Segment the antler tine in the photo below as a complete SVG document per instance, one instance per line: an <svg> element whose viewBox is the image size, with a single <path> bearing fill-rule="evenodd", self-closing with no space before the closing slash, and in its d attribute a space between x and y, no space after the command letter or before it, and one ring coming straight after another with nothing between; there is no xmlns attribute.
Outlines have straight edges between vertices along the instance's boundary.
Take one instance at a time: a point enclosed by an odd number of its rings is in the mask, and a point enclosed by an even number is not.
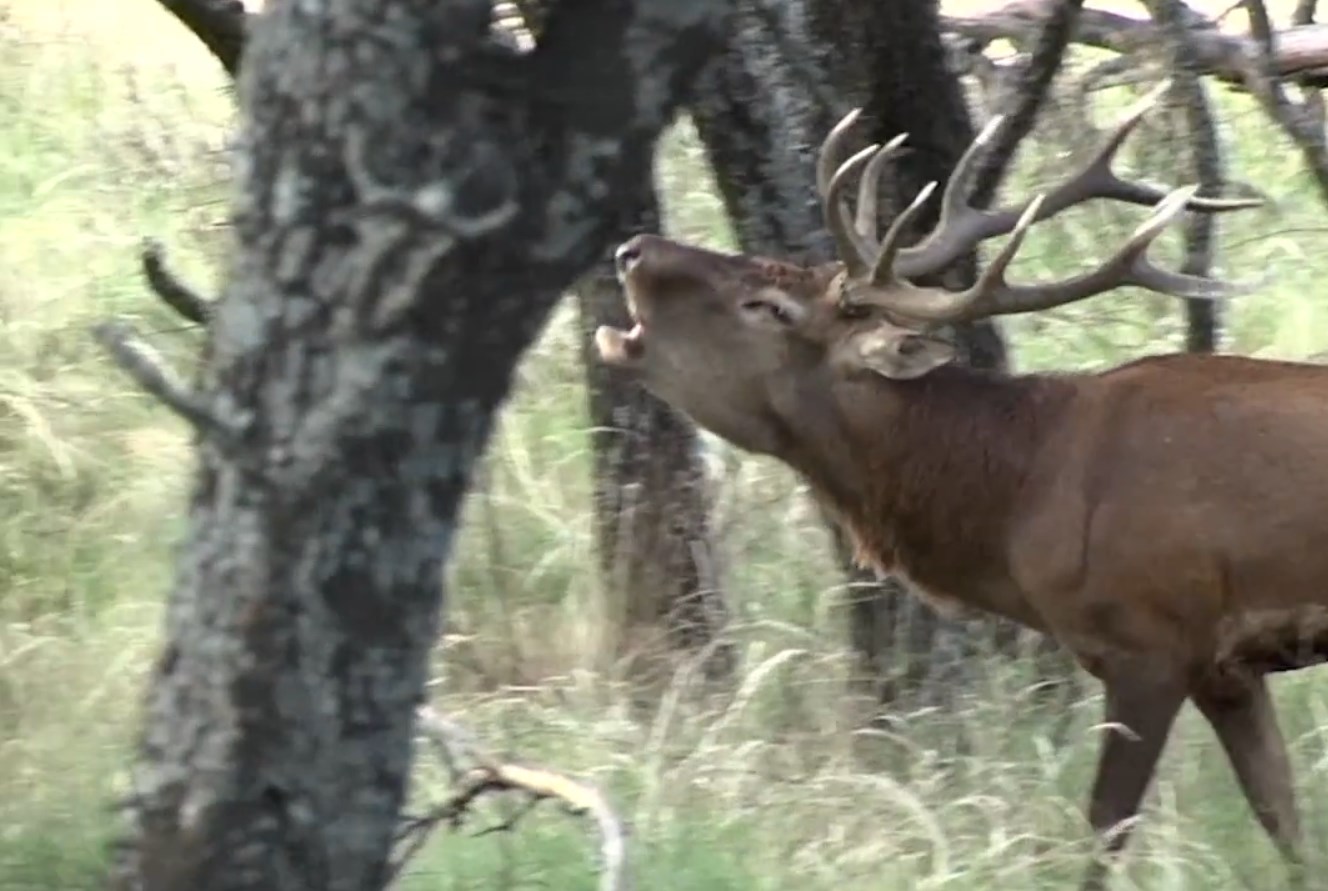
<svg viewBox="0 0 1328 891"><path fill-rule="evenodd" d="M1147 219L1139 225L1118 251L1090 272L1058 282L1036 285L1010 285L1004 277L1029 228L1041 215L1048 196L1038 195L1022 213L1010 239L972 288L959 294L933 290L927 300L924 290L905 292L906 302L892 304L892 309L925 322L952 323L994 316L1045 310L1075 302L1121 286L1136 286L1183 299L1227 300L1257 289L1259 282L1233 283L1158 268L1147 257L1147 251L1161 233L1191 204L1199 187L1191 185L1174 190L1163 197Z"/></svg>
<svg viewBox="0 0 1328 891"><path fill-rule="evenodd" d="M1004 286L1004 272L1020 248L1028 230L1038 217L1047 196L1040 194L1030 201L1018 219L1010 238L996 257L989 263L973 287L961 292L911 286L894 288L889 291L889 309L918 321L942 324L974 318L980 314L973 311L988 299L988 295Z"/></svg>
<svg viewBox="0 0 1328 891"><path fill-rule="evenodd" d="M869 268L874 249L854 227L843 199L843 193L849 182L880 148L878 144L872 144L847 159L833 175L823 196L823 213L825 222L833 237L840 255L850 276L861 277Z"/></svg>
<svg viewBox="0 0 1328 891"><path fill-rule="evenodd" d="M861 115L862 108L854 108L844 115L836 125L832 128L823 141L818 156L816 171L818 193L824 198L829 188L830 183L838 166L837 158L846 136Z"/></svg>
<svg viewBox="0 0 1328 891"><path fill-rule="evenodd" d="M1008 207L988 212L967 204L966 191L980 147L990 140L1003 118L997 116L990 121L961 158L943 195L941 216L934 231L918 244L901 250L896 254L894 275L899 278L917 278L942 269L984 240L1010 232L1017 226L1022 213ZM1050 218L1077 204L1100 198L1142 205L1155 205L1168 194L1154 187L1121 179L1110 167L1124 142L1167 89L1170 83L1164 81L1139 100L1124 116L1085 165L1067 180L1046 194L1034 222ZM1192 195L1187 199L1186 210L1214 213L1262 206L1262 200L1198 198Z"/></svg>
<svg viewBox="0 0 1328 891"><path fill-rule="evenodd" d="M875 242L877 237L877 203L881 172L885 162L900 154L904 143L908 137L908 133L901 133L890 140L873 155L864 168L859 184L855 229L867 242Z"/></svg>
<svg viewBox="0 0 1328 891"><path fill-rule="evenodd" d="M892 222L881 242L879 252L872 269L871 282L876 287L885 288L898 283L893 274L894 260L900 248L900 242L903 233L938 186L938 182L932 181L923 188L914 199Z"/></svg>
<svg viewBox="0 0 1328 891"><path fill-rule="evenodd" d="M850 275L861 276L870 263L872 248L855 229L843 199L843 192L849 177L859 169L878 148L876 144L857 153L841 164L837 161L848 133L861 115L861 108L854 108L844 115L823 140L818 156L816 168L817 188L821 197L823 218Z"/></svg>
<svg viewBox="0 0 1328 891"><path fill-rule="evenodd" d="M1006 117L1004 114L996 114L989 119L956 163L943 191L940 216L935 230L929 235L927 240L938 237L943 234L947 227L947 222L963 212L970 209L967 200L968 186L974 171L976 161L985 147L989 144Z"/></svg>

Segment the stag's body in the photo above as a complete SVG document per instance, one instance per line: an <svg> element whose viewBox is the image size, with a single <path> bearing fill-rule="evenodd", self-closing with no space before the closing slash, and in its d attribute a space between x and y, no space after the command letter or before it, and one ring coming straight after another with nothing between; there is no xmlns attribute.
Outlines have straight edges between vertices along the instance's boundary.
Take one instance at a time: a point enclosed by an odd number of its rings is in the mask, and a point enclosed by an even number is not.
<svg viewBox="0 0 1328 891"><path fill-rule="evenodd" d="M833 381L820 393L805 383L780 412L790 429L798 418L822 415L771 453L797 468L853 534L861 562L907 578L940 608L978 608L1056 635L1091 668L1119 654L1162 648L1178 670L1197 681L1226 666L1232 654L1277 643L1267 637L1274 613L1328 605L1328 526L1318 505L1328 503L1328 469L1304 458L1328 452L1328 368L1315 365L1184 354L1144 359L1100 374L1011 376L959 367L943 368L912 382L872 377ZM1256 639L1241 640L1244 631L1260 631ZM1264 665L1281 658L1269 651Z"/></svg>
<svg viewBox="0 0 1328 891"><path fill-rule="evenodd" d="M875 244L874 191L880 163L901 141L863 151L836 169L832 157L851 116L826 140L819 177L827 221L845 261L813 267L715 253L646 234L623 244L616 256L636 325L630 333L601 328L596 337L604 360L637 371L649 388L706 427L745 449L777 457L802 473L855 540L859 561L904 578L941 609L968 608L999 614L1056 637L1105 685L1106 721L1129 730L1106 734L1089 810L1090 821L1116 851L1129 836L1118 826L1136 813L1179 707L1190 698L1216 730L1259 820L1285 854L1295 859L1300 833L1287 754L1264 680L1265 673L1314 665L1328 654L1328 367L1224 356L1172 355L1143 359L1102 373L1016 376L952 366L953 349L932 331L938 323L1061 305L1128 283L1192 299L1229 296L1233 287L1156 268L1145 260L1146 247L1183 208L1212 212L1250 204L1195 199L1192 188L1167 195L1119 180L1110 171L1110 159L1148 103L1126 120L1082 173L1024 210L982 213L963 207L961 178L973 161L971 149L947 188L937 232L916 247L900 248L898 234L930 190ZM1123 249L1092 273L1046 286L1010 285L1003 274L1029 225L1079 201L1103 197L1159 205ZM1015 233L973 288L959 295L917 287L907 278L935 271L983 237ZM855 222L842 202L845 179L864 169ZM1101 887L1106 864L1097 860L1084 887Z"/></svg>

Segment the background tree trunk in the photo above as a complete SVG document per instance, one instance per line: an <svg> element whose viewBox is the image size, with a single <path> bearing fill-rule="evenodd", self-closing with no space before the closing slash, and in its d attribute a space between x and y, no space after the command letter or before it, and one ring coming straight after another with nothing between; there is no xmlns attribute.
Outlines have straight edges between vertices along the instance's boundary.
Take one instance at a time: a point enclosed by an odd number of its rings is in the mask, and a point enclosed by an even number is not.
<svg viewBox="0 0 1328 891"><path fill-rule="evenodd" d="M380 888L407 783L415 708L423 694L428 655L442 623L443 578L462 497L518 360L565 289L605 253L624 211L618 204L647 178L656 137L715 44L723 3L607 0L560 5L549 13L538 49L520 56L489 37L489 0L349 0L335 5L276 3L250 24L239 85L243 120L234 216L237 245L223 296L211 312L204 369L193 393L154 373L121 327L101 331L121 362L197 428L199 465L167 618L166 645L150 680L143 735L112 885L127 889L355 889Z"/></svg>
<svg viewBox="0 0 1328 891"><path fill-rule="evenodd" d="M933 0L898 0L892 3L816 0L782 3L742 0L731 23L724 52L708 69L692 113L743 251L821 261L833 257L831 241L823 226L814 184L815 152L830 127L853 105L865 107L862 143L908 131L913 151L897 165L894 201L884 202L882 218L888 221L928 180L944 181L974 134L959 84L946 67ZM970 647L971 623L945 620L898 584L853 566L841 530L830 524L852 593L849 615L850 639L859 661L857 688L887 702L906 690L932 700L953 688ZM993 324L962 325L955 333L963 361L981 367L1000 367L1006 358L1003 343ZM975 275L975 257L968 257L944 276L946 286L963 288Z"/></svg>
<svg viewBox="0 0 1328 891"><path fill-rule="evenodd" d="M594 459L594 483L597 544L606 603L610 611L605 631L616 636L611 649L646 670L632 673L647 680L659 674L652 667L663 650L698 654L706 677L726 677L734 668L732 647L719 639L728 618L710 526L711 490L702 460L698 432L691 422L639 385L630 376L599 361L592 337L599 326L632 327L610 257L606 258L576 287ZM658 203L648 180L627 219L621 238L640 231L659 231Z"/></svg>

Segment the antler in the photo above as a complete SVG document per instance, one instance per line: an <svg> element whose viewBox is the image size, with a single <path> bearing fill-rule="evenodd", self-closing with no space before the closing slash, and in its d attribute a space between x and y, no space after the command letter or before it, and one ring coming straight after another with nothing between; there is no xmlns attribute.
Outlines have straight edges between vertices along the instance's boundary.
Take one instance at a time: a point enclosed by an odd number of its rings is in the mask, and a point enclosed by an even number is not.
<svg viewBox="0 0 1328 891"><path fill-rule="evenodd" d="M1065 182L1019 209L984 210L968 205L966 193L980 149L989 142L1003 118L996 116L985 126L958 162L943 192L940 217L934 230L920 243L905 248L899 244L904 231L937 186L931 182L897 218L880 243L875 246L875 224L865 222L868 212L873 216L882 162L899 151L905 138L902 134L883 147L869 146L835 168L834 161L860 110L851 111L830 133L822 145L817 170L825 217L852 282L855 299L877 303L921 321L954 321L1052 308L1123 285L1136 285L1179 297L1222 300L1252 287L1162 270L1146 259L1147 248L1183 210L1213 213L1261 206L1261 200L1196 198L1194 186L1168 192L1119 178L1110 167L1122 144L1167 88L1165 82L1137 102L1086 164ZM1139 226L1121 249L1093 272L1051 284L1018 286L1008 284L1003 276L1031 225L1096 197L1155 207L1154 213ZM939 271L984 240L1012 232L1012 237L973 287L961 293L915 286L907 280ZM850 220L843 196L847 181L861 169L857 221Z"/></svg>

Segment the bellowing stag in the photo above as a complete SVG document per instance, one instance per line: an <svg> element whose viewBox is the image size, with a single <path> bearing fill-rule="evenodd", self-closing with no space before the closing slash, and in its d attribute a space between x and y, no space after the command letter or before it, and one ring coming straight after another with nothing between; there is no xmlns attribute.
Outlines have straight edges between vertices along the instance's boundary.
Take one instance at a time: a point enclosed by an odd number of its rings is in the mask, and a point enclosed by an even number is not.
<svg viewBox="0 0 1328 891"><path fill-rule="evenodd" d="M1121 729L1106 732L1088 811L1106 851L1089 869L1083 887L1102 888L1109 859L1129 837L1120 824L1136 815L1179 707L1190 698L1217 733L1256 816L1285 856L1297 863L1300 831L1288 758L1264 676L1328 659L1328 367L1218 355L1161 354L1099 373L1014 375L953 365L954 348L937 330L949 323L1061 306L1128 284L1186 298L1222 299L1241 287L1168 271L1147 260L1148 246L1184 209L1213 213L1258 203L1195 198L1194 187L1164 193L1117 177L1111 160L1157 94L1132 111L1079 173L1020 210L981 211L965 203L966 178L993 122L963 156L944 192L936 230L914 246L901 245L901 234L933 190L926 189L877 242L873 206L882 161L900 148L901 138L837 163L855 111L834 128L821 148L817 172L824 216L842 260L809 267L769 259L717 253L652 235L638 235L617 248L616 262L635 324L628 332L602 326L595 335L602 360L637 374L648 388L701 425L746 450L773 456L796 469L851 534L860 561L908 581L915 592L936 604L986 610L1056 637L1104 685L1106 720ZM1091 272L1046 285L1011 283L1005 273L1030 224L1097 197L1156 207L1116 253ZM1013 233L973 287L961 293L914 285L988 238ZM858 215L850 215L844 192L859 177Z"/></svg>

